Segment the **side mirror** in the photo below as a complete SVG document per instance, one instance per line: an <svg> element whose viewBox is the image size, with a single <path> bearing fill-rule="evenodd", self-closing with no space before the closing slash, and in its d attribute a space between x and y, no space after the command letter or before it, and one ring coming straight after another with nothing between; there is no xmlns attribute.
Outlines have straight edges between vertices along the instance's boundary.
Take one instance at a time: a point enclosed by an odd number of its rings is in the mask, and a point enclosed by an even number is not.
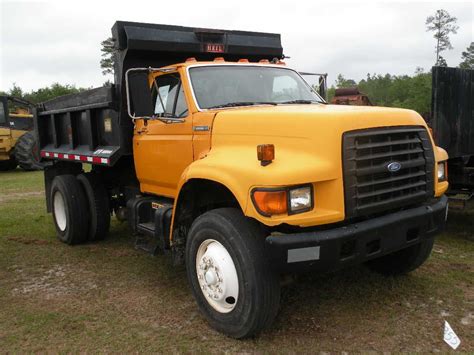
<svg viewBox="0 0 474 355"><path fill-rule="evenodd" d="M127 71L125 75L127 99L127 108L129 116L133 119L140 118L152 118L154 114L154 110L151 92L149 85L148 78L149 69L141 68L132 68Z"/></svg>

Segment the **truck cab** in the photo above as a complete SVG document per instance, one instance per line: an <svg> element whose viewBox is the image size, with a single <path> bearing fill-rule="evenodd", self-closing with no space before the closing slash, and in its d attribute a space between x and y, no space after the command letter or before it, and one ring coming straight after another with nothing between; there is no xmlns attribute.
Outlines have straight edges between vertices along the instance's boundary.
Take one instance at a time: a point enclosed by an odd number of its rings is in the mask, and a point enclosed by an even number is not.
<svg viewBox="0 0 474 355"><path fill-rule="evenodd" d="M429 258L436 234L443 229L447 214L447 152L436 146L423 119L414 111L393 108L328 105L296 71L286 66L278 35L247 32L208 30L149 24L117 23L113 29L119 57L115 86L45 102L35 115L42 157L53 162L45 171L47 209L52 212L59 239L69 245L104 238L108 233L111 214L128 221L138 248L154 254L169 254L175 264L185 264L190 285L199 309L212 327L236 339L253 336L272 323L278 311L280 292L280 274L290 272L321 272L363 264L384 275L399 275L415 270ZM92 164L92 170L86 173L81 164Z"/></svg>

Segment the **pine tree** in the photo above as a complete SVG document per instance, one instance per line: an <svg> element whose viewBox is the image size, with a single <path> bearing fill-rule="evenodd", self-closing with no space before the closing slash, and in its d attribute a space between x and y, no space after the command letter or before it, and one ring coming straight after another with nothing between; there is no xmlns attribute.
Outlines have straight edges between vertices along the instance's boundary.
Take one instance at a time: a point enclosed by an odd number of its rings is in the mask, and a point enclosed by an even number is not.
<svg viewBox="0 0 474 355"><path fill-rule="evenodd" d="M101 42L101 49L102 55L101 53L102 58L100 61L100 66L102 70L103 75L114 74L114 66L116 58L116 52L114 39L110 37L105 40Z"/></svg>
<svg viewBox="0 0 474 355"><path fill-rule="evenodd" d="M436 65L440 65L440 53L453 48L451 44L449 36L451 33L456 34L459 27L456 25L457 19L456 17L452 17L446 10L441 9L436 11L435 15L427 17L426 21L427 31L435 32L433 36L436 40Z"/></svg>
<svg viewBox="0 0 474 355"><path fill-rule="evenodd" d="M474 69L474 42L471 42L470 46L468 47L467 47L466 51L463 51L461 57L462 61L459 65L460 68L467 69Z"/></svg>
<svg viewBox="0 0 474 355"><path fill-rule="evenodd" d="M440 55L439 58L439 59L436 65L439 66L443 67L447 67L448 66L446 61L444 57Z"/></svg>

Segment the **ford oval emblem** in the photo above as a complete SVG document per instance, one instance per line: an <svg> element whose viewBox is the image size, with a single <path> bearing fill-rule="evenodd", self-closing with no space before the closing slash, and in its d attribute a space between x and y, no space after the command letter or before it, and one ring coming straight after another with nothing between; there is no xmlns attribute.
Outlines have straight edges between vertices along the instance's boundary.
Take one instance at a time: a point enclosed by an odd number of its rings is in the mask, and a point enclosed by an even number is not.
<svg viewBox="0 0 474 355"><path fill-rule="evenodd" d="M401 168L401 163L397 162L392 162L386 166L389 172L396 172L400 170Z"/></svg>

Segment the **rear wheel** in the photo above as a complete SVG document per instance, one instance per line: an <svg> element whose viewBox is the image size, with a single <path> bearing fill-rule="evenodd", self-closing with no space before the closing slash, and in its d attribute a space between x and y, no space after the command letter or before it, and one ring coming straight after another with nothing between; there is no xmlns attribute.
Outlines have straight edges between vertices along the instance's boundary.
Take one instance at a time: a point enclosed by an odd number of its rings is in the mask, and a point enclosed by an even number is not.
<svg viewBox="0 0 474 355"><path fill-rule="evenodd" d="M74 175L61 175L55 177L52 183L51 190L51 197L53 216L55 226L58 237L62 242L69 244L77 244L87 240L89 223L87 202L85 194L81 185Z"/></svg>
<svg viewBox="0 0 474 355"><path fill-rule="evenodd" d="M372 270L385 275L389 275L393 276L406 274L420 267L428 258L432 250L434 242L434 238L431 238L415 245L388 255L370 261L366 264Z"/></svg>
<svg viewBox="0 0 474 355"><path fill-rule="evenodd" d="M39 150L39 146L36 137L33 132L27 132L20 137L17 142L15 146L15 158L21 168L28 171L37 170L44 170L44 164L40 162Z"/></svg>
<svg viewBox="0 0 474 355"><path fill-rule="evenodd" d="M272 271L265 257L264 250L264 237L255 222L245 217L240 210L232 208L223 208L207 212L196 219L189 231L186 248L186 260L187 274L195 298L200 309L212 327L229 336L236 338L243 338L253 336L272 323L278 311L280 295L279 275Z"/></svg>
<svg viewBox="0 0 474 355"><path fill-rule="evenodd" d="M86 194L88 206L90 224L89 225L88 240L94 241L95 240L101 240L105 238L109 230L110 224L110 218L111 214L110 210L109 197L107 191L102 182L99 176L92 173L86 173L78 176L77 178L82 185Z"/></svg>

